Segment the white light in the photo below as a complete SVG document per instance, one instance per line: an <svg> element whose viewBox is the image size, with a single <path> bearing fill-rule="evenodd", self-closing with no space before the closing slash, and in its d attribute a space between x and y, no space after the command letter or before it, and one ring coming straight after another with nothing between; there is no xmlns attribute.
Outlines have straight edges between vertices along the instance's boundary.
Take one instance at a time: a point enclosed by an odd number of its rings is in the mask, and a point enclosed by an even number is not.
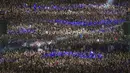
<svg viewBox="0 0 130 73"><path fill-rule="evenodd" d="M49 41L48 44L50 45L52 42L53 41Z"/></svg>
<svg viewBox="0 0 130 73"><path fill-rule="evenodd" d="M99 39L97 39L97 42L99 42Z"/></svg>
<svg viewBox="0 0 130 73"><path fill-rule="evenodd" d="M40 49L39 47L38 52L43 52L43 49Z"/></svg>
<svg viewBox="0 0 130 73"><path fill-rule="evenodd" d="M67 11L70 13L73 11L69 10Z"/></svg>
<svg viewBox="0 0 130 73"><path fill-rule="evenodd" d="M48 34L48 31L44 32L47 34Z"/></svg>
<svg viewBox="0 0 130 73"><path fill-rule="evenodd" d="M92 51L89 53L93 54L95 52Z"/></svg>
<svg viewBox="0 0 130 73"><path fill-rule="evenodd" d="M54 25L57 25L57 23L54 23Z"/></svg>
<svg viewBox="0 0 130 73"><path fill-rule="evenodd" d="M39 48L41 45L41 44L42 43L38 42L36 43Z"/></svg>
<svg viewBox="0 0 130 73"><path fill-rule="evenodd" d="M33 25L29 25L29 28L33 27L31 26Z"/></svg>

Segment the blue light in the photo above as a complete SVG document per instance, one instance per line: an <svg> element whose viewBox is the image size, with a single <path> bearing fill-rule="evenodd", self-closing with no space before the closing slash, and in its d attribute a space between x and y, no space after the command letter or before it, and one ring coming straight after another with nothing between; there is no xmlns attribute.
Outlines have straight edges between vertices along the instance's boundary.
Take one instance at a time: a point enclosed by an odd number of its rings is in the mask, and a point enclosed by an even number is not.
<svg viewBox="0 0 130 73"><path fill-rule="evenodd" d="M50 52L50 53L46 53L46 54L44 54L41 56L42 57L44 58L44 57L50 57L53 58L53 57L61 57L61 56L72 56L72 57L76 57L76 58L102 58L103 56L101 54L91 54L87 56L86 53L83 53L83 52L72 52L70 51L71 52L63 51L63 52ZM96 56L96 55L98 55ZM98 57L97 57L98 56Z"/></svg>
<svg viewBox="0 0 130 73"><path fill-rule="evenodd" d="M36 12L36 10L37 7L35 3L33 6L33 7Z"/></svg>

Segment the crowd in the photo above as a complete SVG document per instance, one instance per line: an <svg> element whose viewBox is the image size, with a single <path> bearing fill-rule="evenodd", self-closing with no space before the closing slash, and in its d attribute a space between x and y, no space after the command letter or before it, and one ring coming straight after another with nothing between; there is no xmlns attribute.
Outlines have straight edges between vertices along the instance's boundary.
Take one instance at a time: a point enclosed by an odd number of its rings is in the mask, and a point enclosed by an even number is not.
<svg viewBox="0 0 130 73"><path fill-rule="evenodd" d="M76 35L76 36L82 34L90 34L94 32L95 33L101 33L105 31L106 29L111 31L111 30L117 28L114 26L119 25L120 25L125 21L124 18L126 10L125 7L119 7L111 6L107 8L103 8L105 7L100 5L95 5L89 4L91 5L81 4L63 5L56 6L52 5L48 6L42 5L44 6L38 6L39 5L34 4L31 8L28 8L26 4L21 8L17 7L16 9L8 10L6 15L5 16L6 18L10 18L9 21L10 19L10 25L8 25L8 33L10 36L10 38L20 38L24 39L26 35L26 39L41 37L44 39L53 40L57 38L58 37L70 37ZM42 9L40 10L39 11L39 7ZM13 17L11 18L9 17ZM99 36L101 35L97 35ZM65 8L67 9L64 9ZM37 10L34 10L35 9ZM58 9L60 10L57 10ZM112 29L111 28L112 26ZM45 37L42 37L43 36Z"/></svg>
<svg viewBox="0 0 130 73"><path fill-rule="evenodd" d="M53 41L56 43L51 47L61 48L65 48L72 47L78 45L80 45L82 47L85 45L96 43L103 44L105 43L116 42L124 40L124 36L123 31L121 25L122 27L123 22L125 22L125 13L127 12L126 7L103 4L70 4L50 5L42 5L34 4L30 7L30 6L26 3L20 6L16 6L11 8L3 8L3 11L5 11L5 18L9 20L10 22L8 26L8 39L9 43L15 42L18 44L14 43L14 45L19 46L17 45L21 46L25 43L31 40L32 40L31 44L32 43L38 40L45 42L48 41Z"/></svg>
<svg viewBox="0 0 130 73"><path fill-rule="evenodd" d="M49 5L39 5L35 3L33 5L29 5L25 3L21 5L12 6L9 8L0 8L1 10L5 12L5 14L3 15L5 19L9 20L8 29L7 35L1 37L8 40L8 46L6 46L8 51L4 52L0 54L0 72L5 73L61 73L130 73L130 55L127 51L128 51L129 47L126 41L124 41L125 35L124 37L123 31L121 25L122 27L123 22L125 22L125 16L127 11L125 6L117 6L106 4L67 4L53 5L55 4ZM8 49L13 45L17 46L17 50L20 50L18 51L10 51ZM116 50L119 49L124 51L125 52L120 52ZM110 52L114 50L114 54ZM41 51L36 52L36 50L40 50ZM20 51L23 50L25 51Z"/></svg>
<svg viewBox="0 0 130 73"><path fill-rule="evenodd" d="M129 67L130 69L130 54L128 53L121 53L119 52L106 54L104 53L102 58L83 58L70 55L62 56L47 57L43 57L43 55L50 52L45 51L43 52L36 52L32 51L28 52L18 52L14 51L16 52L7 52L1 55L0 62L0 71L3 73L31 73L50 73L73 73L71 72L78 73L125 73L123 72L128 73L130 72ZM77 52L70 52L74 54Z"/></svg>

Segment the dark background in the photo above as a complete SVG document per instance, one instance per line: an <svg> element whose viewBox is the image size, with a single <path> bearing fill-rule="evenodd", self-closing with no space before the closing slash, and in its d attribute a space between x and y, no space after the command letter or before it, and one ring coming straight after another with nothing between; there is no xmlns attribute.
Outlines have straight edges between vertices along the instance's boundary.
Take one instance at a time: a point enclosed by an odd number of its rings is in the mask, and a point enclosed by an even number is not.
<svg viewBox="0 0 130 73"><path fill-rule="evenodd" d="M7 32L7 22L8 24L7 20L0 20L0 37L2 34L6 34Z"/></svg>

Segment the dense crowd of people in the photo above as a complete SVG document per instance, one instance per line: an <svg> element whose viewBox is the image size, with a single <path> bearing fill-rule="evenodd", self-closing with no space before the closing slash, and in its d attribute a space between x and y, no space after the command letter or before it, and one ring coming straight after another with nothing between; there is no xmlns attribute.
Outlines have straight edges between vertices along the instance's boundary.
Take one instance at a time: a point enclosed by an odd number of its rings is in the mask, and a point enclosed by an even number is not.
<svg viewBox="0 0 130 73"><path fill-rule="evenodd" d="M39 5L35 3L32 5L25 3L24 4L13 6L8 7L0 8L0 11L4 11L3 19L9 20L8 29L7 35L0 37L9 41L3 53L0 54L0 72L5 73L61 73L130 73L130 55L128 51L129 47L127 41L123 40L125 39L124 33L123 35L122 25L125 21L125 16L127 11L125 6L116 6L108 4L61 4L53 5L55 4L49 5ZM16 48L18 51L11 51L10 47L11 48ZM115 51L112 53L113 49Z"/></svg>
<svg viewBox="0 0 130 73"><path fill-rule="evenodd" d="M6 72L13 73L32 73L43 73L41 72L48 73L73 73L71 72L78 73L125 73L123 72L128 73L130 72L129 67L130 69L130 54L128 53L115 53L103 54L103 58L79 58L75 56L76 57L69 55L64 56L46 57L41 57L45 54L50 52L37 52L31 51L29 52L23 52L25 53L19 52L8 52L1 55L0 64L0 71L3 73L8 73Z"/></svg>
<svg viewBox="0 0 130 73"><path fill-rule="evenodd" d="M61 5L53 5L49 6L43 5L41 6L34 4L30 9L26 4L21 7L22 8L18 7L11 10L8 10L6 15L5 16L6 18L10 18L10 25L8 25L8 34L11 36L8 38L12 39L10 38L26 39L34 38L36 39L39 37L43 39L50 40L55 40L60 38L58 37L65 37L65 38L77 36L81 34L82 35L87 35L87 36L95 35L100 37L100 33L102 37L106 36L103 34L108 34L109 33L113 36L110 38L114 38L112 37L116 35L112 33L114 32L120 36L124 36L122 34L122 29L121 31L117 30L116 29L120 28L121 24L125 21L124 18L126 12L126 8L124 7L108 6L110 7L105 8L105 5L94 5L90 4L90 5L83 4ZM119 27L116 26L119 25ZM93 38L91 39L96 39L94 38ZM14 17L12 18L9 17ZM17 22L16 20L17 18ZM93 37L95 36L91 36ZM106 38L108 37L104 37ZM96 33L98 34L95 34Z"/></svg>

